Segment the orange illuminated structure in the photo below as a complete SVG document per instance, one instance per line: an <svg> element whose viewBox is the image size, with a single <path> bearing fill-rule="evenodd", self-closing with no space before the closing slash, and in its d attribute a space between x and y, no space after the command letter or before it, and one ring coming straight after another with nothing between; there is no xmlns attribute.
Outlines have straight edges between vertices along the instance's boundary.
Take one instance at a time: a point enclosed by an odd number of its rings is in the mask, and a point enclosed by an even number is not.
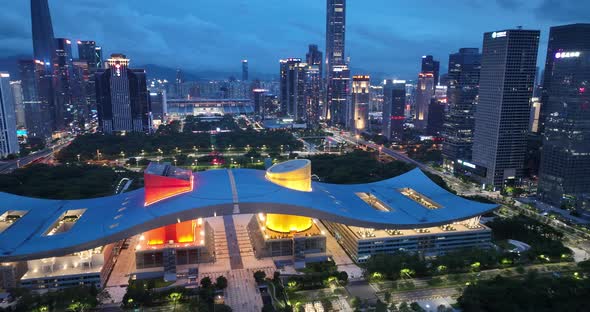
<svg viewBox="0 0 590 312"><path fill-rule="evenodd" d="M277 164L267 169L266 178L270 181L274 183L290 189L307 192L311 191L311 161L304 159L293 160ZM292 215L274 214L268 214L266 217L266 227L270 230L283 233L298 232L302 232L310 228L313 223L311 219L312 218Z"/></svg>
<svg viewBox="0 0 590 312"><path fill-rule="evenodd" d="M144 238L149 246L155 245L159 245L172 242L173 243L190 243L194 242L195 238L195 233L196 223L195 219L183 222L177 223L154 229L144 233Z"/></svg>
<svg viewBox="0 0 590 312"><path fill-rule="evenodd" d="M157 164L159 163L150 163L144 173L145 195L145 206L147 206L162 200L184 193L192 191L194 183L192 172L188 170L171 166L169 163Z"/></svg>

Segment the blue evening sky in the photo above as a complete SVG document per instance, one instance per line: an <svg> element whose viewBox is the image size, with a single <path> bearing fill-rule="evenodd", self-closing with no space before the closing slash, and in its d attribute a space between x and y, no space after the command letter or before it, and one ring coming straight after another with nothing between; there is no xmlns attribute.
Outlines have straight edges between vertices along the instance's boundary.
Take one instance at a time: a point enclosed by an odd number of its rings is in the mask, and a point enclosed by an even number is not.
<svg viewBox="0 0 590 312"><path fill-rule="evenodd" d="M90 0L50 0L55 36L73 39L97 40L107 54L118 52L127 54L135 65L149 63L198 71L203 70L240 72L240 59L249 58L251 72L278 73L278 59L286 57L304 57L309 43L316 43L324 51L325 39L325 0L126 0L112 1ZM449 1L347 0L346 54L351 58L351 67L357 72L379 72L393 77L412 78L417 74L421 55L431 54L441 61L441 66L446 70L448 54L462 47L481 47L483 32L521 26L542 31L539 64L543 64L549 26L590 21L590 6L581 4L582 0L453 0ZM32 54L29 0L1 0L0 5L0 57L18 54Z"/></svg>

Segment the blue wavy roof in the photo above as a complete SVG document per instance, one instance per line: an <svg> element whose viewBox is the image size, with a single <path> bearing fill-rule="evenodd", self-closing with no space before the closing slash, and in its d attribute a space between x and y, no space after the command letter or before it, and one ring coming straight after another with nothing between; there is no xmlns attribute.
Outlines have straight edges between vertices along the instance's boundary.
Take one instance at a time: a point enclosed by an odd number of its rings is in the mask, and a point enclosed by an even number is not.
<svg viewBox="0 0 590 312"><path fill-rule="evenodd" d="M0 215L9 210L24 210L29 212L0 234L0 261L22 260L62 255L99 246L132 236L151 229L184 220L230 214L234 213L234 204L238 204L239 213L276 213L300 215L364 227L402 229L440 225L477 216L495 209L498 205L479 203L462 198L446 191L434 183L418 169L387 180L365 184L341 185L312 182L312 192L301 192L285 188L266 180L264 171L248 169L221 169L195 173L195 186L193 191L144 207L144 189L108 197L79 200L48 200L24 197L0 192ZM49 236L43 236L49 228L66 210L87 209L70 231ZM430 210L398 192L402 188L410 188L440 205L439 209ZM370 206L357 196L357 192L369 193L391 208L388 212L378 210ZM237 192L237 202L234 201L229 174L233 175Z"/></svg>

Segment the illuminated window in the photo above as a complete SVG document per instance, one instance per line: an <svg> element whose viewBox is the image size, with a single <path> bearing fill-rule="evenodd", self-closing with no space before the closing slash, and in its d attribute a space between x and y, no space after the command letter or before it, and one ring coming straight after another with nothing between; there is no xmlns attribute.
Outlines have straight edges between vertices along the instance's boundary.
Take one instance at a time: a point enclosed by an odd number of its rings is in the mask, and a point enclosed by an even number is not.
<svg viewBox="0 0 590 312"><path fill-rule="evenodd" d="M57 234L64 233L70 230L82 216L87 209L77 209L75 210L68 210L61 215L48 229L43 236L51 236Z"/></svg>
<svg viewBox="0 0 590 312"><path fill-rule="evenodd" d="M4 232L6 230L26 214L29 211L15 210L10 210L0 215L0 233Z"/></svg>
<svg viewBox="0 0 590 312"><path fill-rule="evenodd" d="M365 192L357 192L356 195L366 203L373 208L380 211L389 212L393 210L390 206L382 201L373 194Z"/></svg>
<svg viewBox="0 0 590 312"><path fill-rule="evenodd" d="M424 207L433 210L441 208L442 206L425 196L410 188L402 188L397 190L403 195Z"/></svg>

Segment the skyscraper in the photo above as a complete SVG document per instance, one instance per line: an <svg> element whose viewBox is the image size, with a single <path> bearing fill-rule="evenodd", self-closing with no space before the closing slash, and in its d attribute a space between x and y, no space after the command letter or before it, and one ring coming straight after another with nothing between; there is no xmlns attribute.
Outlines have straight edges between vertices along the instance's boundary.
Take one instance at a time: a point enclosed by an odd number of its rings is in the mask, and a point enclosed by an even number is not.
<svg viewBox="0 0 590 312"><path fill-rule="evenodd" d="M55 43L50 12L48 4L48 0L31 0L31 12L32 32L34 56L34 59L46 62L52 63L55 51Z"/></svg>
<svg viewBox="0 0 590 312"><path fill-rule="evenodd" d="M4 157L10 154L17 154L19 151L19 145L17 140L15 110L14 99L10 82L10 75L4 72L0 72L0 156Z"/></svg>
<svg viewBox="0 0 590 312"><path fill-rule="evenodd" d="M434 83L435 87L438 84L439 80L440 62L434 59L432 55L427 55L422 57L421 70L422 73L433 73Z"/></svg>
<svg viewBox="0 0 590 312"><path fill-rule="evenodd" d="M23 103L25 110L25 118L28 136L46 139L51 137L53 129L53 122L51 113L53 108L54 98L53 87L53 77L51 65L39 60L21 60L18 65L20 78L23 92Z"/></svg>
<svg viewBox="0 0 590 312"><path fill-rule="evenodd" d="M268 91L269 90L258 88L252 90L253 94L254 110L254 114L260 116L262 120L264 120L265 114L265 109L264 104L265 96Z"/></svg>
<svg viewBox="0 0 590 312"><path fill-rule="evenodd" d="M11 87L14 99L15 109L15 115L17 128L22 127L26 127L25 114L25 110L23 98L22 82L19 80L9 82Z"/></svg>
<svg viewBox="0 0 590 312"><path fill-rule="evenodd" d="M415 114L414 123L415 128L422 131L426 131L428 120L428 113L431 100L434 94L435 87L434 80L434 72L421 72L418 76L418 82L416 94Z"/></svg>
<svg viewBox="0 0 590 312"><path fill-rule="evenodd" d="M370 75L354 75L352 82L352 106L351 119L348 128L353 129L355 132L360 133L368 129L368 119L370 95L369 93L370 85Z"/></svg>
<svg viewBox="0 0 590 312"><path fill-rule="evenodd" d="M86 61L88 64L88 68L93 75L97 69L102 68L102 51L101 47L96 46L96 41L83 40L85 41L78 40L77 43L79 60Z"/></svg>
<svg viewBox="0 0 590 312"><path fill-rule="evenodd" d="M326 23L326 96L327 94L326 107L327 119L330 124L339 124L344 125L346 122L346 113L348 105L348 96L349 88L341 84L350 80L350 73L345 63L345 28L346 6L346 0L327 0ZM335 78L337 82L332 81ZM344 77L347 73L348 77Z"/></svg>
<svg viewBox="0 0 590 312"><path fill-rule="evenodd" d="M308 48L308 51L306 55L306 61L309 66L317 66L318 68L320 77L323 77L323 57L322 52L317 48L319 47L315 44L310 44Z"/></svg>
<svg viewBox="0 0 590 312"><path fill-rule="evenodd" d="M558 205L565 201L579 199L590 194L590 24L573 24L553 27L550 31L543 90L543 101L541 107L541 118L545 117L542 138L542 146L538 193L543 200Z"/></svg>
<svg viewBox="0 0 590 312"><path fill-rule="evenodd" d="M241 61L242 67L242 81L248 81L249 77L248 68L248 60L245 59Z"/></svg>
<svg viewBox="0 0 590 312"><path fill-rule="evenodd" d="M97 104L99 122L99 126L102 131L106 133L121 132L151 132L151 128L152 119L149 104L149 97L147 89L145 69L129 69L129 60L124 54L113 54L107 61L107 68L99 70L96 72Z"/></svg>
<svg viewBox="0 0 590 312"><path fill-rule="evenodd" d="M179 67L176 71L176 76L174 86L174 94L175 98L183 98L184 96L183 84L184 82L184 76L180 68Z"/></svg>
<svg viewBox="0 0 590 312"><path fill-rule="evenodd" d="M386 137L389 140L398 142L402 140L403 136L403 124L405 120L404 112L406 101L406 80L386 80L383 87L383 112L382 135Z"/></svg>
<svg viewBox="0 0 590 312"><path fill-rule="evenodd" d="M350 93L350 71L347 65L334 65L331 72L328 87L329 92L328 103L328 114L327 118L330 124L344 126L351 117L350 114L351 110L349 97Z"/></svg>
<svg viewBox="0 0 590 312"><path fill-rule="evenodd" d="M493 32L488 32L484 34L479 96L475 117L475 127L472 159L479 174L481 182L494 187L500 187L510 180L516 180L522 177L523 171L530 111L529 102L533 92L537 53L540 31L535 30L511 29Z"/></svg>
<svg viewBox="0 0 590 312"><path fill-rule="evenodd" d="M320 118L320 107L322 91L322 85L321 66L316 65L312 65L308 63L305 69L305 105L306 115L305 119L308 125L318 125Z"/></svg>
<svg viewBox="0 0 590 312"><path fill-rule="evenodd" d="M60 38L55 39L56 47L54 62L54 82L55 100L54 123L55 130L62 130L70 123L74 121L74 117L75 110L72 103L73 71L73 62L71 44L70 39Z"/></svg>
<svg viewBox="0 0 590 312"><path fill-rule="evenodd" d="M473 135L475 123L474 119L475 107L479 90L479 82L481 66L481 55L478 48L461 48L458 53L454 53L449 56L447 97L448 107L448 113L445 119L443 127L443 135L444 139L442 152L444 165L448 168L453 169L460 169L458 160L467 161L471 161L471 150L473 142Z"/></svg>
<svg viewBox="0 0 590 312"><path fill-rule="evenodd" d="M291 117L297 120L306 118L305 107L306 107L305 98L305 84L306 76L305 72L307 64L302 62L300 58L289 58L280 60L280 102L281 108L280 110L282 115Z"/></svg>

